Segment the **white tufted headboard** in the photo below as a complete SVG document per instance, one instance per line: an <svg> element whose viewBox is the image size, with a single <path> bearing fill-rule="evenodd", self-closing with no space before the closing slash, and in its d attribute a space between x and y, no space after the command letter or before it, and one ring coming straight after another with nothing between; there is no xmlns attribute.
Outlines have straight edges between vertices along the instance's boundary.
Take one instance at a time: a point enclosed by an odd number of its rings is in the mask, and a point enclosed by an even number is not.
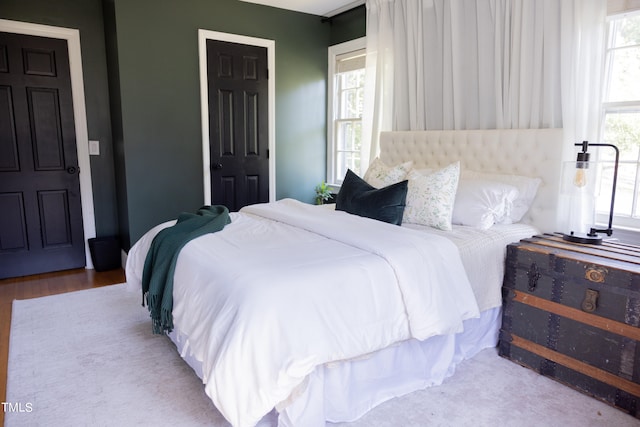
<svg viewBox="0 0 640 427"><path fill-rule="evenodd" d="M393 165L412 160L415 168L442 168L455 161L461 161L461 170L469 170L539 177L542 181L532 207L522 220L533 225L543 232L558 231L557 209L558 205L561 172L563 140L562 129L491 129L493 130L405 131L382 132L380 136L380 158L386 165Z"/></svg>

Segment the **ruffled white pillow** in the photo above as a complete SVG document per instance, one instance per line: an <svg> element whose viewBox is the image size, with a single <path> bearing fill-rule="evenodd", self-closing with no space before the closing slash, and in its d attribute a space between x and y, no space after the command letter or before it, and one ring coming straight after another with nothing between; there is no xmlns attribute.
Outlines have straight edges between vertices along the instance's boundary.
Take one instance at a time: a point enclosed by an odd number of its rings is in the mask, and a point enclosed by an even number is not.
<svg viewBox="0 0 640 427"><path fill-rule="evenodd" d="M506 224L519 222L527 212L532 204L537 192L538 188L542 181L540 178L534 178L523 176L495 173L491 173L472 171L464 171L463 176L464 179L480 180L489 180L499 182L516 187L519 193L517 198L513 203L513 207L509 216L502 221L497 222Z"/></svg>
<svg viewBox="0 0 640 427"><path fill-rule="evenodd" d="M452 223L484 230L488 229L497 223L509 223L514 201L519 197L519 191L515 186L488 180L473 180L461 178L458 187L453 210Z"/></svg>
<svg viewBox="0 0 640 427"><path fill-rule="evenodd" d="M388 166L377 157L370 165L363 178L369 184L377 188L381 188L405 180L408 173L411 169L413 164L412 160L395 166Z"/></svg>
<svg viewBox="0 0 640 427"><path fill-rule="evenodd" d="M460 162L455 162L444 168L428 174L424 174L412 169L406 177L409 181L406 205L403 217L403 223L411 223L429 226L443 230L451 230L453 208L460 175Z"/></svg>

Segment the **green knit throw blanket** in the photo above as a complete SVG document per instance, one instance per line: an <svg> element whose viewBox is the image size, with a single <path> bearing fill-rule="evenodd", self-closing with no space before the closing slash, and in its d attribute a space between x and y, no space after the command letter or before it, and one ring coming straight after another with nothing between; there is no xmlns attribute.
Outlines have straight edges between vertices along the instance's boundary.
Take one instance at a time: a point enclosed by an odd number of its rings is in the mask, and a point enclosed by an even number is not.
<svg viewBox="0 0 640 427"><path fill-rule="evenodd" d="M195 213L184 213L180 214L175 225L162 230L157 234L153 240L145 261L142 280L143 306L146 301L153 324L153 333L158 334L172 331L173 327L172 309L173 305L173 284L176 261L181 250L187 242L202 235L219 231L231 222L228 210L225 206L204 206Z"/></svg>

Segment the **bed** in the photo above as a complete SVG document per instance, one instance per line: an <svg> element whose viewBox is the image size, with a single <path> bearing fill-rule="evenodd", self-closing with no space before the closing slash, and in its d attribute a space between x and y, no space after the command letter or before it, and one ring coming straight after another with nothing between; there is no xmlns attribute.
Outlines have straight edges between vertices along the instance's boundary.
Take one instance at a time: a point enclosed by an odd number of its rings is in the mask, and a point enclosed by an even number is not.
<svg viewBox="0 0 640 427"><path fill-rule="evenodd" d="M314 206L287 199L273 203L250 206L231 214L231 223L221 231L194 239L184 246L176 263L173 288L173 331L169 334L181 356L204 382L206 392L231 425L325 426L326 422L353 421L388 399L440 383L454 373L457 364L486 348L496 346L501 317L501 289L506 244L542 231L555 231L563 131L558 129L382 132L379 161L383 180L404 167L414 195L419 185L452 176L449 170L456 165L455 194L447 196L452 205L455 197L454 223L448 227L429 222L440 213L429 212L428 221L403 221L402 227L347 212L334 206ZM150 230L130 249L126 269L128 287L139 291L145 258L155 234L174 223L169 221ZM491 194L509 192L509 212L490 210L477 214L464 196L477 197L478 183L491 184ZM417 207L420 200L413 196L407 207L415 218L428 218ZM381 178L369 169L369 182ZM374 188L389 188L378 181ZM517 207L524 197L527 206Z"/></svg>

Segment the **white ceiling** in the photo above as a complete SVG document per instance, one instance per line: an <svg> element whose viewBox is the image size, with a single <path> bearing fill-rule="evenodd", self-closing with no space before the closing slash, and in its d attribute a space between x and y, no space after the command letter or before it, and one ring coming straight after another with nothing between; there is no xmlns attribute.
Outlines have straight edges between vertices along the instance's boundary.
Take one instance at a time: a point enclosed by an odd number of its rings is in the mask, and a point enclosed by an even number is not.
<svg viewBox="0 0 640 427"><path fill-rule="evenodd" d="M242 1L285 9L312 14L316 15L329 17L350 9L357 6L365 3L365 0L285 0L240 0Z"/></svg>

